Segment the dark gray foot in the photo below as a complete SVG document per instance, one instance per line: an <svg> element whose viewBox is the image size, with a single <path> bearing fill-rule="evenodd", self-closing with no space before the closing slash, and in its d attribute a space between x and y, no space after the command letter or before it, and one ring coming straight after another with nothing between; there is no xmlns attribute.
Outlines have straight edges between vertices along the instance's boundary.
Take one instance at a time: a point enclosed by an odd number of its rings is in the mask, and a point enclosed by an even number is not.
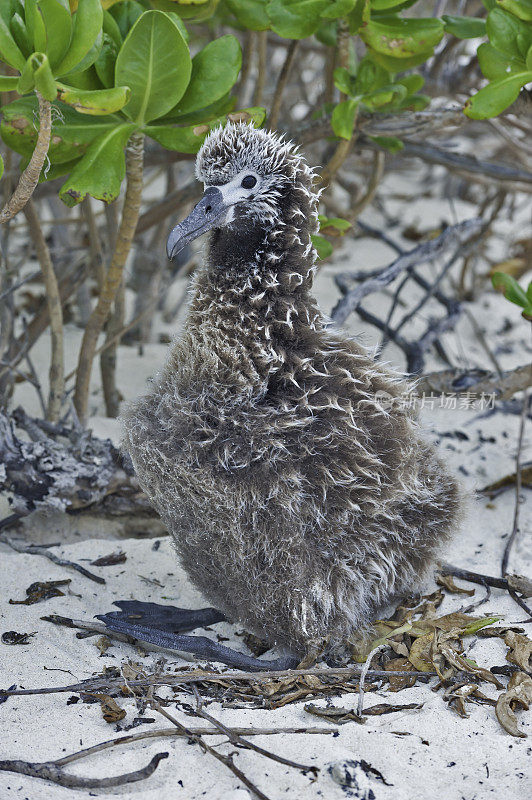
<svg viewBox="0 0 532 800"><path fill-rule="evenodd" d="M297 666L298 660L290 656L270 661L263 660L239 653L206 637L184 635L179 631L186 631L225 620L224 616L214 608L193 610L136 601L118 601L114 603L122 610L96 616L110 629L166 649L191 653L198 657L220 662L237 669L254 671L291 669Z"/></svg>

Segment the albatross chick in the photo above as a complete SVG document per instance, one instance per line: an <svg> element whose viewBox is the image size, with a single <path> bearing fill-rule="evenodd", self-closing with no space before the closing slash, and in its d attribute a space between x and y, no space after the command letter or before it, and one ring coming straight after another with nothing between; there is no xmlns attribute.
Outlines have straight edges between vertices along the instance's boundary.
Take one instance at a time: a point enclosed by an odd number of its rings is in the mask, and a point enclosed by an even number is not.
<svg viewBox="0 0 532 800"><path fill-rule="evenodd" d="M140 482L172 534L179 558L193 583L217 609L272 645L279 645L298 657L325 646L332 652L355 633L365 630L383 605L420 585L437 552L446 544L459 518L461 502L456 482L418 431L412 412L399 401L409 384L381 365L343 332L333 329L310 293L317 258L310 236L318 230L318 196L313 186L313 173L295 147L275 134L240 122L211 131L197 157L196 174L206 187L203 197L188 218L174 228L168 240L169 258L204 231L211 230L205 262L193 279L192 294L184 330L172 346L164 371L153 381L148 394L131 404L125 415L124 448L131 454Z"/></svg>

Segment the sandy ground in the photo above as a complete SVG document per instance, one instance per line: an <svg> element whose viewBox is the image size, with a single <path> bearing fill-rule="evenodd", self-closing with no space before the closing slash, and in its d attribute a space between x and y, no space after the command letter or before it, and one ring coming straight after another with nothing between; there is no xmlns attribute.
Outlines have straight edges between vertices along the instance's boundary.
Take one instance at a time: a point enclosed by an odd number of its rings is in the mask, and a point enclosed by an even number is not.
<svg viewBox="0 0 532 800"><path fill-rule="evenodd" d="M440 794L448 800L483 800L488 797L521 800L531 795L530 739L514 739L499 726L491 707L469 704L469 719L459 718L427 684L391 694L384 690L367 694L366 705L383 702L423 702L423 709L370 718L362 726L352 722L339 727L337 735L285 735L258 737L253 741L289 758L320 767L317 780L243 750L235 756L236 764L273 800L292 798L335 800L348 797L387 800L431 800ZM36 514L24 523L27 538L41 542L62 541L53 552L82 563L123 548L128 561L115 567L91 568L106 578L105 587L39 557L18 554L0 544L0 631L36 632L27 646L0 646L0 686L25 688L73 683L133 659L152 669L161 652L144 652L118 641L102 656L91 638L78 640L73 630L56 627L40 619L46 613L86 619L110 610L115 600L132 598L189 607L206 605L177 563L167 537L125 538L118 522L104 523L99 519ZM473 491L514 470L519 417L497 413L488 416L472 408L444 409L427 405L420 414L427 432L472 495L469 514L445 558L452 563L497 576L505 541L511 529L515 495L510 490L490 502ZM174 800L244 800L251 795L225 767L183 739L146 740L91 757L69 768L72 773L102 777L140 768L157 752L168 751L169 756L148 780L112 791L77 791L0 771L0 799L54 800L90 796ZM0 705L1 757L37 761L52 759L116 736L115 726L104 722L99 705L71 702L69 693L11 698ZM505 369L531 360L530 328L514 309L489 292L468 307L490 340L497 344ZM379 242L365 237L343 247L318 276L315 290L325 311L330 311L338 296L331 279L334 270L372 268L389 263L394 254ZM136 396L163 360L167 347L156 342L159 333L174 333L177 326L166 326L158 319L153 340L140 356L136 348L119 348L118 382L126 398ZM281 726L328 726L326 722L306 713L303 701L274 711L226 708L211 702L207 711L228 725ZM422 228L473 216L474 209L464 203L447 204L425 199L405 205L390 199L390 211L402 211L402 224L419 223ZM444 335L444 344L461 365L491 366L465 315L453 333ZM512 552L510 570L531 574L532 503L528 492L522 494L520 535ZM35 605L9 605L8 599L21 600L31 582L72 578L66 595ZM505 625L521 621L525 615L503 591L495 590L478 612L501 616ZM333 777L345 771L345 763L363 760L382 773L387 783L371 778L357 787L341 786ZM506 648L499 639L476 640L471 653L481 666L504 665ZM105 418L95 376L91 405L93 431L119 440L119 424ZM207 636L229 636L231 648L246 650L233 625L219 623ZM503 225L490 255L504 258L513 232ZM68 326L67 371L74 365L81 332ZM44 336L33 350L44 383L49 341ZM368 344L376 343L374 333L353 316L348 327ZM20 387L15 398L31 413L39 413L35 395ZM446 596L441 614L461 608L471 600L460 596ZM136 728L134 732L169 726L156 712L146 712L156 721ZM120 726L129 725L138 713L133 701L122 700L127 715ZM331 699L334 705L352 708L358 699L352 694ZM190 663L167 652L167 669ZM382 218L372 210L363 217L373 225L382 225ZM520 726L531 735L530 718L520 712ZM180 721L190 724L190 719L180 710L170 709ZM522 458L531 458L529 430ZM399 354L389 349L387 359L399 364ZM482 684L486 695L496 697L493 687ZM162 698L173 696L167 687L158 690ZM222 736L209 738L211 744L224 741ZM485 590L478 588L473 601L483 596ZM435 359L427 368L442 368Z"/></svg>

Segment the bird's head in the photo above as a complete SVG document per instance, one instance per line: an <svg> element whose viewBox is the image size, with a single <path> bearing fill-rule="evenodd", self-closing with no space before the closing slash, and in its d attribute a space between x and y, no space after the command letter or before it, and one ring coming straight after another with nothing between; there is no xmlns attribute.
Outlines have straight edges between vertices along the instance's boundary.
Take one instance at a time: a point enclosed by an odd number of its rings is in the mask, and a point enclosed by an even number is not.
<svg viewBox="0 0 532 800"><path fill-rule="evenodd" d="M292 144L273 132L256 129L247 123L229 123L223 128L217 128L209 134L198 154L196 164L196 177L204 183L205 190L202 198L186 219L173 228L167 241L167 254L171 260L185 245L210 229L230 226L236 229L241 226L244 233L250 222L270 225L282 214L282 202L288 189L298 183L306 184L305 192L311 195L310 184L312 173Z"/></svg>

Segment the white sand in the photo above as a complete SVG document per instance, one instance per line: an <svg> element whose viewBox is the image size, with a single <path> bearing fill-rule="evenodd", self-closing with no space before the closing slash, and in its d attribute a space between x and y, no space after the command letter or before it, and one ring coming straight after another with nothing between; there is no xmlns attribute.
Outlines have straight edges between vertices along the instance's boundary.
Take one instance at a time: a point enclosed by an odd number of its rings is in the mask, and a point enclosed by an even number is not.
<svg viewBox="0 0 532 800"><path fill-rule="evenodd" d="M488 797L521 800L530 795L530 739L514 739L499 726L491 707L468 704L469 719L459 718L427 684L392 694L385 690L366 694L366 706L381 702L424 702L422 710L369 718L362 727L353 722L339 727L339 736L284 735L254 738L255 742L278 753L320 768L318 780L241 750L234 761L271 799L365 797L364 793L344 789L332 780L328 767L361 758L382 772L389 786L371 778L369 785L377 800L483 800ZM103 587L39 557L17 554L0 544L0 631L38 632L27 646L0 646L0 686L36 687L75 683L131 658L151 669L161 653L140 654L134 647L116 642L102 657L91 638L78 641L73 630L54 626L39 619L47 613L91 620L95 614L110 611L114 600L131 598L197 608L205 604L176 562L168 540L161 538L159 550L153 550L154 539L120 539L119 523L39 513L24 524L27 536L36 541L68 541L54 552L81 563L122 548L127 552L127 562L114 567L92 568L108 580ZM102 777L140 768L157 752L168 751L170 755L148 780L112 791L76 791L10 773L0 772L0 799L54 800L91 796L172 800L245 800L250 794L224 766L185 741L167 738L136 743L90 757L67 769L73 773ZM104 721L98 704L68 703L69 693L11 698L0 705L1 757L37 761L52 759L116 736L114 727ZM472 491L514 470L518 417L498 414L482 420L474 410L423 409L422 417L429 434L436 442L439 433L460 431L467 439L446 436L440 440L440 450ZM473 497L470 515L446 556L448 562L498 576L504 544L512 525L514 494L512 489L491 502ZM519 311L491 293L470 306L492 345L508 344L511 350L500 355L505 368L530 361L530 326L519 318ZM315 289L327 313L338 297L330 274L336 269L372 267L387 264L394 255L380 243L365 237L339 251L334 263L322 267ZM229 709L212 702L208 712L227 724L262 726L327 726L327 722L305 713L302 702L273 711ZM167 347L155 343L145 347L141 357L135 348L120 347L118 382L127 397L134 397L162 362ZM463 364L491 367L464 316L454 332L442 337L446 348ZM32 581L71 578L70 594L32 606L8 605L8 598L21 600ZM455 222L445 202L424 200L398 207L404 224L418 220L422 228L438 224L443 217ZM510 568L530 575L532 514L529 492L521 506L521 534L513 550ZM493 589L491 599L477 612L501 615L507 625L526 616L504 592ZM476 642L471 655L483 666L505 663L506 648L498 638ZM91 398L94 432L118 438L117 424L102 417L102 398L96 393ZM246 650L233 625L221 622L207 635L224 634L233 648ZM67 370L73 367L81 333L69 325ZM31 413L39 413L34 395L19 386L16 399ZM42 373L46 372L48 341L44 336L33 352ZM349 329L363 333L368 343L377 341L374 332L352 315ZM442 614L472 602L458 595L444 599ZM169 723L150 709L144 714L157 720L132 732L167 727ZM138 713L133 701L119 701L128 714L121 725L129 724ZM356 707L356 696L348 695L332 699L334 706ZM474 208L463 203L455 203L460 220L474 215ZM493 256L504 255L509 230L501 230L500 251ZM519 713L520 726L530 734L532 730L527 714ZM513 323L507 334L494 336L507 318ZM168 653L168 668L188 663ZM192 722L183 712L170 709L185 724ZM493 698L498 693L484 683L481 690ZM372 211L364 218L379 225L379 216ZM170 329L157 321L155 335ZM171 697L170 689L159 689L160 696ZM392 349L387 358L401 362ZM484 590L478 588L473 601L483 596ZM209 737L210 743L221 742L224 737ZM428 368L443 367L433 359ZM309 700L325 706L325 699ZM158 580L163 587L145 581Z"/></svg>

